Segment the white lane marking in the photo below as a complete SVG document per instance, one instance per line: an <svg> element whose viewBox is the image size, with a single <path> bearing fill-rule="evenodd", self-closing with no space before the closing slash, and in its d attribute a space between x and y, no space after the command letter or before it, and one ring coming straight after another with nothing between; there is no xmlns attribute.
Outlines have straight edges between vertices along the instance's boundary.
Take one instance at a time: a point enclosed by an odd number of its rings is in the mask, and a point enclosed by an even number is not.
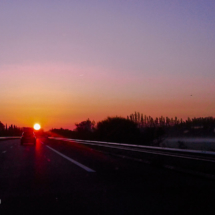
<svg viewBox="0 0 215 215"><path fill-rule="evenodd" d="M6 151L1 152L4 153L6 153Z"/></svg>
<svg viewBox="0 0 215 215"><path fill-rule="evenodd" d="M46 145L46 147L58 154L66 159L80 167L85 170L89 172L95 172L95 170L91 169L88 167L72 159L56 150L51 147Z"/></svg>

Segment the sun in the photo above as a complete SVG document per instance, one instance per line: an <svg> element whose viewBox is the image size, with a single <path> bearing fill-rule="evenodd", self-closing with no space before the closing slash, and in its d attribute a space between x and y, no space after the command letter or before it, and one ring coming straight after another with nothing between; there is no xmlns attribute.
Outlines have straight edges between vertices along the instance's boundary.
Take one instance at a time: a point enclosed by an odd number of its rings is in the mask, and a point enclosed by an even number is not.
<svg viewBox="0 0 215 215"><path fill-rule="evenodd" d="M39 130L41 127L37 122L35 125L34 123L34 128L35 130Z"/></svg>

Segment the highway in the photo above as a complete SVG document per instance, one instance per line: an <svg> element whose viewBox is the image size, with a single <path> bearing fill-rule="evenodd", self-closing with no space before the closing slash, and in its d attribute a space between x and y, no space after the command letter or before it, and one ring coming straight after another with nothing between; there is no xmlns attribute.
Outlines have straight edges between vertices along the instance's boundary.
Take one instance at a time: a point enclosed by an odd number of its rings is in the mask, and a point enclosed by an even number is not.
<svg viewBox="0 0 215 215"><path fill-rule="evenodd" d="M109 155L85 145L75 142L66 142L58 140L40 139L38 138L35 146L28 144L21 147L19 139L5 140L0 141L0 214L23 214L25 211L30 213L57 214L193 214L201 212L205 214L214 214L215 208L214 200L215 192L215 180L162 168L155 165L144 163Z"/></svg>

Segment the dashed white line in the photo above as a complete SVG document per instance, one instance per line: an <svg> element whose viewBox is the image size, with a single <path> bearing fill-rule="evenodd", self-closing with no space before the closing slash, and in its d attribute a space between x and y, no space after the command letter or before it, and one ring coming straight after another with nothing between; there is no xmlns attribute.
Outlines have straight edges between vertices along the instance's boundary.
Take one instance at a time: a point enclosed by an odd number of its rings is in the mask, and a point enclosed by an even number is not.
<svg viewBox="0 0 215 215"><path fill-rule="evenodd" d="M88 172L95 172L95 170L91 169L88 167L74 160L58 151L49 146L46 145L46 147L58 154L64 158L75 164Z"/></svg>

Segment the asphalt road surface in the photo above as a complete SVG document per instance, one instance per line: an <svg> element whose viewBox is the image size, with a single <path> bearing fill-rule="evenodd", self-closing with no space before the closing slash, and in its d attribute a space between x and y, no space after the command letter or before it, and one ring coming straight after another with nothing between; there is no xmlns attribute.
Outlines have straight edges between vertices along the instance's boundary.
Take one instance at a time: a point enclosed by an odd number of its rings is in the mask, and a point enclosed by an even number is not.
<svg viewBox="0 0 215 215"><path fill-rule="evenodd" d="M215 180L203 178L165 169L148 164L111 156L92 149L88 146L73 142L68 143L54 140L37 139L36 147L29 143L23 146L20 145L20 139L8 140L0 141L0 214L23 214L26 212L33 214L128 214L215 214Z"/></svg>

